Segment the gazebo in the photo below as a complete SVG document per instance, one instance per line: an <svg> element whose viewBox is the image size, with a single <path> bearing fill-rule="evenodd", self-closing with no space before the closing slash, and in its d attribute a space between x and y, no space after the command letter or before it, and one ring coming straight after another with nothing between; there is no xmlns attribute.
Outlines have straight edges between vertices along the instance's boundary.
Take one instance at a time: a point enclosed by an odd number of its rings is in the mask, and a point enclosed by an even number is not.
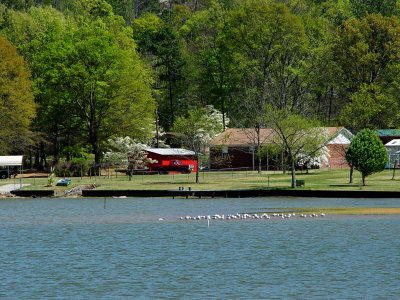
<svg viewBox="0 0 400 300"><path fill-rule="evenodd" d="M9 179L10 175L10 167L13 166L19 166L20 168L20 174L22 175L23 171L23 157L22 155L18 155L16 156L0 156L0 166L3 167L7 167L8 177ZM21 176L20 177L20 185L22 188L22 176Z"/></svg>

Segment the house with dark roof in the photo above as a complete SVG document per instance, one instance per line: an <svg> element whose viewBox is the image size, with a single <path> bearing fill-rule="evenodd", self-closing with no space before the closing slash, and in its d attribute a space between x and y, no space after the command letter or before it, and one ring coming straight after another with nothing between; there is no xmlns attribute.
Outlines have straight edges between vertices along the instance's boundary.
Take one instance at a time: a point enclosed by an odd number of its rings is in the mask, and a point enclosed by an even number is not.
<svg viewBox="0 0 400 300"><path fill-rule="evenodd" d="M230 128L225 131L212 140L210 144L210 164L212 169L231 168L249 168L255 170L257 163L256 153L258 144L262 146L273 142L274 138L274 130L267 128L261 128L258 134L255 128ZM321 131L326 129L329 137L325 145L329 151L329 163L322 167L339 168L348 168L345 158L345 153L353 138L353 134L344 127L321 127ZM282 164L282 157L277 155L273 157L262 157L262 165L263 169L280 169Z"/></svg>

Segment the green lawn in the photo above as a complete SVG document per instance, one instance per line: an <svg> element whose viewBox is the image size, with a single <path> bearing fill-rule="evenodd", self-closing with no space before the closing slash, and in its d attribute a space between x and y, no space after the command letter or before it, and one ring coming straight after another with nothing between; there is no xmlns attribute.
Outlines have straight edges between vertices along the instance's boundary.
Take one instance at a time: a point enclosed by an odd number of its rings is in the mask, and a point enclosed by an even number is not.
<svg viewBox="0 0 400 300"><path fill-rule="evenodd" d="M177 190L182 185L186 190L189 186L194 190L213 190L236 189L262 189L267 188L269 183L269 188L290 189L291 176L289 172L283 175L281 171L265 171L259 174L255 171L226 171L222 172L201 172L198 185L195 182L195 173L189 175L181 174L155 175L134 175L130 182L128 176L120 174L116 177L115 173L111 176L72 178L72 184L67 187L46 187L47 183L47 178L23 178L22 183L30 183L25 189L54 189L57 191L62 191L67 190L79 185L95 183L102 185L97 189L136 189L140 190L155 189ZM355 170L353 184L349 184L349 169L337 170L332 170L324 169L322 170L312 170L309 175L302 172L296 172L296 179L300 179L305 180L305 186L297 189L324 190L348 190L352 191L356 190L379 191L400 191L400 172L398 172L396 179L392 180L392 170L386 170L380 173L369 176L366 180L367 185L363 187L361 183L361 175ZM15 183L19 186L19 179L0 180L0 184Z"/></svg>

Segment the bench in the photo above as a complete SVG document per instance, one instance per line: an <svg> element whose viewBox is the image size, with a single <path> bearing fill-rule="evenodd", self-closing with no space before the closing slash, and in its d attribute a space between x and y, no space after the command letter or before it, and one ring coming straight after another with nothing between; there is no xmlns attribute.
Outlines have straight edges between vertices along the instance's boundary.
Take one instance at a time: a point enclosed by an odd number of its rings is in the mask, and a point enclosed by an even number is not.
<svg viewBox="0 0 400 300"><path fill-rule="evenodd" d="M305 180L296 180L296 186L305 186Z"/></svg>

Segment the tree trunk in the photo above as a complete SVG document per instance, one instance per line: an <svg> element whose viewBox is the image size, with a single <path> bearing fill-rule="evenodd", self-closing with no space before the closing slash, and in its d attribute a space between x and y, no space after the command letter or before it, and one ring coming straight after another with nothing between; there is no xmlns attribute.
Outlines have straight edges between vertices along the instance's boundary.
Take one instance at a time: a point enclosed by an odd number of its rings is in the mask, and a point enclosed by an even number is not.
<svg viewBox="0 0 400 300"><path fill-rule="evenodd" d="M94 151L95 159L95 163L98 164L100 163L101 155L101 154L98 148Z"/></svg>
<svg viewBox="0 0 400 300"><path fill-rule="evenodd" d="M200 182L199 181L199 163L198 165L199 161L199 155L197 151L196 152L195 156L196 158L197 163L196 176L196 183Z"/></svg>
<svg viewBox="0 0 400 300"><path fill-rule="evenodd" d="M46 158L45 146L43 142L41 142L40 147L40 156L41 154L40 160L41 170L43 170L48 167L47 161Z"/></svg>
<svg viewBox="0 0 400 300"><path fill-rule="evenodd" d="M292 175L291 173L292 177L291 186L292 188L296 188L295 172L295 163L296 162L292 161Z"/></svg>
<svg viewBox="0 0 400 300"><path fill-rule="evenodd" d="M91 125L91 127L89 130L89 137L90 143L92 147L92 152L95 156L95 163L96 165L100 163L101 155L99 144L98 132L95 126L96 125Z"/></svg>
<svg viewBox="0 0 400 300"><path fill-rule="evenodd" d="M39 149L38 144L35 152L35 161L34 165L36 170L39 170L40 166L40 160Z"/></svg>
<svg viewBox="0 0 400 300"><path fill-rule="evenodd" d="M349 183L353 183L353 179L354 167L352 166L350 166L350 179Z"/></svg>
<svg viewBox="0 0 400 300"><path fill-rule="evenodd" d="M365 186L366 185L365 182L365 177L362 173L362 185Z"/></svg>
<svg viewBox="0 0 400 300"><path fill-rule="evenodd" d="M260 152L261 154L261 144L260 129L260 125L258 125L256 126L257 138L257 147L258 165L258 172L260 175L262 171L261 168L262 167L261 164L262 164L261 157Z"/></svg>
<svg viewBox="0 0 400 300"><path fill-rule="evenodd" d="M168 92L169 102L170 108L169 106L170 112L170 128L172 128L174 123L174 116L173 99L172 82L172 78L171 71L169 65L169 60L167 63L167 67L168 85Z"/></svg>
<svg viewBox="0 0 400 300"><path fill-rule="evenodd" d="M158 112L157 107L155 111L155 115L156 131L156 148L159 148L159 132L158 117Z"/></svg>
<svg viewBox="0 0 400 300"><path fill-rule="evenodd" d="M33 158L32 151L30 148L29 153L30 170L31 169L33 169Z"/></svg>
<svg viewBox="0 0 400 300"><path fill-rule="evenodd" d="M395 175L396 167L398 164L398 160L396 160L394 165L393 168L392 180L395 180Z"/></svg>
<svg viewBox="0 0 400 300"><path fill-rule="evenodd" d="M225 120L225 104L224 97L222 94L221 99L221 106L223 121L223 129L225 132L226 127Z"/></svg>
<svg viewBox="0 0 400 300"><path fill-rule="evenodd" d="M59 150L58 143L58 127L56 124L54 129L55 135L53 141L53 158L54 166L57 162L58 163Z"/></svg>

